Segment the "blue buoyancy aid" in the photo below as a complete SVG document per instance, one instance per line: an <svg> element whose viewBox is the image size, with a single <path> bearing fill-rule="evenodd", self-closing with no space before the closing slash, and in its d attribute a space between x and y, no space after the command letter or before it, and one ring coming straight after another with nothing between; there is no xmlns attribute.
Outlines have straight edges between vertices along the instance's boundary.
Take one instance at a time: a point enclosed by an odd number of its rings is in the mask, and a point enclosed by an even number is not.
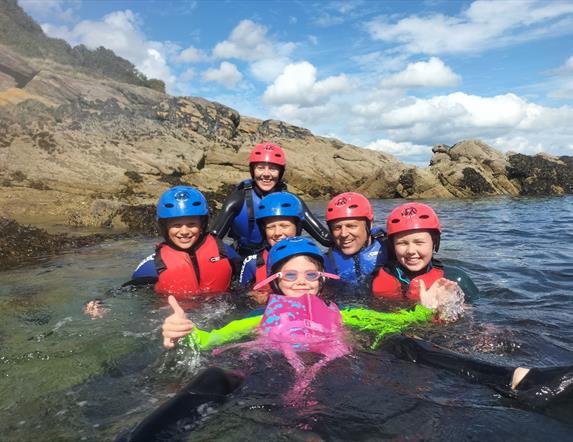
<svg viewBox="0 0 573 442"><path fill-rule="evenodd" d="M261 233L256 223L256 212L260 202L261 198L255 191L253 181L249 179L240 183L237 188L243 190L244 198L243 206L240 212L234 219L231 226L231 231L230 235L234 240L238 242L239 247L260 248L263 240Z"/></svg>
<svg viewBox="0 0 573 442"><path fill-rule="evenodd" d="M327 270L331 271L339 275L343 281L355 284L363 282L376 268L385 264L387 260L387 250L381 238L379 238L379 234L371 235L371 243L367 247L363 247L360 251L353 255L346 255L336 248L330 248L326 254L327 261Z"/></svg>

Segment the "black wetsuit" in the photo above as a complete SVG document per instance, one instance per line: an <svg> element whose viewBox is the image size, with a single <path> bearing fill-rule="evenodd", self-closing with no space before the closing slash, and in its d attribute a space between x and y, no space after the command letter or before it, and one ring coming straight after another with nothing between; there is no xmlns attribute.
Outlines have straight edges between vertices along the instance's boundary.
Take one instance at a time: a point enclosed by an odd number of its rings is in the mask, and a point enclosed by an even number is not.
<svg viewBox="0 0 573 442"><path fill-rule="evenodd" d="M494 364L457 353L421 339L402 335L394 335L384 340L381 348L402 359L449 370L493 389L503 395L517 400L532 407L544 407L554 403L573 399L573 365L542 368L532 368L514 390L510 387L515 367L508 367Z"/></svg>
<svg viewBox="0 0 573 442"><path fill-rule="evenodd" d="M235 250L243 257L254 254L263 247L262 235L256 224L255 215L255 205L265 196L251 180L244 180L227 199L212 224L210 232L222 239L228 234L235 240ZM326 247L330 247L332 243L329 230L314 216L302 200L301 201L304 212L304 219L302 225L302 229L309 233L313 238ZM272 192L286 191L287 187L285 183L281 181L275 187Z"/></svg>

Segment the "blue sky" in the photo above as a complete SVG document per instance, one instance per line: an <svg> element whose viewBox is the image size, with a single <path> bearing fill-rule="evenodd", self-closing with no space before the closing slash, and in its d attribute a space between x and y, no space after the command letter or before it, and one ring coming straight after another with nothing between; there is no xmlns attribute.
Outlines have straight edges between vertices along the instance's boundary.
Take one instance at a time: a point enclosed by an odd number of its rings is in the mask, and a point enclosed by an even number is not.
<svg viewBox="0 0 573 442"><path fill-rule="evenodd" d="M465 139L478 138L500 150L534 154L573 155L573 1L551 0L457 1L262 1L198 1L18 0L23 9L41 24L48 35L93 48L104 45L132 62L148 76L165 80L170 94L198 96L223 103L246 115L264 119L275 118L310 129L316 134L390 153L402 161L425 166L431 157L431 146L438 143L453 144Z"/></svg>

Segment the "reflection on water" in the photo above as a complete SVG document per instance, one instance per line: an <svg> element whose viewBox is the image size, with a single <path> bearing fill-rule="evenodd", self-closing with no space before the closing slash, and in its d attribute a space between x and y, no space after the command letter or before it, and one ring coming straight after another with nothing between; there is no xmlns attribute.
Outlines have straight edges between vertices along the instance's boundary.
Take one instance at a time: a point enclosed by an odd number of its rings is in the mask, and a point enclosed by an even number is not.
<svg viewBox="0 0 573 442"><path fill-rule="evenodd" d="M0 273L0 432L3 440L109 440L136 423L174 393L202 367L213 365L237 369L248 375L242 389L194 430L193 440L279 439L296 440L400 439L431 440L490 439L567 440L571 433L571 409L563 407L546 411L523 409L487 388L446 371L402 361L382 351L370 352L358 343L355 352L328 365L312 385L311 402L300 408L287 407L281 400L295 378L290 366L278 355L259 354L247 357L234 349L217 356L161 350L160 325L169 310L149 289L131 290L119 289L141 258L148 255L156 239L142 239L107 243L56 257L33 266ZM445 326L434 325L415 332L439 344L498 363L542 366L573 363L573 297L571 291L573 279L573 198L518 199L498 198L479 201L432 201L442 221L444 236L440 253L446 262L465 268L482 290L482 297L476 301L461 322ZM215 300L192 314L194 321L209 328L242 316L246 311L225 299ZM85 302L102 297L109 309L105 317L93 320L81 313ZM400 201L376 201L375 218L380 221ZM311 203L317 214L324 210L324 203Z"/></svg>

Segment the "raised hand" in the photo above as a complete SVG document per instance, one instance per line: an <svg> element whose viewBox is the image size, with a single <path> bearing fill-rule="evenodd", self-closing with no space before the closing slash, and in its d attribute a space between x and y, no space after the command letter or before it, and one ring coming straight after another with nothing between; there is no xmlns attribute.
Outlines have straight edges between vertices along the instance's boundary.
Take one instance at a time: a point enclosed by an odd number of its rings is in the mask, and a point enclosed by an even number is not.
<svg viewBox="0 0 573 442"><path fill-rule="evenodd" d="M420 280L420 301L423 306L436 310L440 319L447 321L452 321L457 319L463 314L463 308L464 296L463 292L456 282L448 280L444 278L440 278L428 289L426 289L424 282Z"/></svg>
<svg viewBox="0 0 573 442"><path fill-rule="evenodd" d="M194 326L192 321L188 319L184 311L173 296L168 296L168 302L173 310L173 314L172 314L166 318L162 326L163 333L163 346L166 348L174 348L176 340L186 335L191 332Z"/></svg>

